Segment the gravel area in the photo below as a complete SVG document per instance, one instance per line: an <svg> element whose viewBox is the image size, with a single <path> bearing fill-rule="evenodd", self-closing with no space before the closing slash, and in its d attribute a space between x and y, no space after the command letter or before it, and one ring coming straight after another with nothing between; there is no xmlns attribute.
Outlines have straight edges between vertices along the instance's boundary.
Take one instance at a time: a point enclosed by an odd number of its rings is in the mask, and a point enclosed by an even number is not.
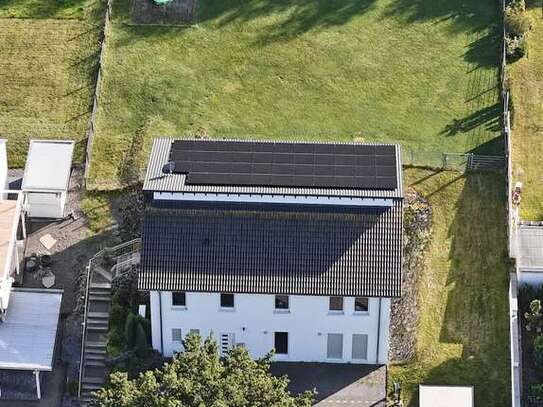
<svg viewBox="0 0 543 407"><path fill-rule="evenodd" d="M409 190L406 194L404 205L404 266L402 280L402 298L392 300L390 330L390 346L389 357L391 361L399 362L409 360L415 356L416 344L417 306L417 273L424 265L424 251L431 237L432 209L428 201L413 190Z"/></svg>
<svg viewBox="0 0 543 407"><path fill-rule="evenodd" d="M0 402L0 405L38 407L77 406L77 404L67 393L66 383L78 380L82 325L81 316L74 311L79 295L79 279L89 260L105 243L107 236L92 236L79 204L83 194L83 170L74 168L71 176L66 211L68 215L65 219L53 222L29 220L27 227L28 236L25 251L25 257L35 254L50 254L52 259L51 270L55 276L54 289L64 289L63 294L54 368L53 372L44 374L42 380L42 401L18 401ZM41 280L34 274L24 272L22 286L33 288L43 288ZM20 189L23 170L10 170L8 176L11 189ZM56 241L55 245L48 251L38 239L49 233ZM14 393L21 386L17 385L19 378L15 375L13 389Z"/></svg>

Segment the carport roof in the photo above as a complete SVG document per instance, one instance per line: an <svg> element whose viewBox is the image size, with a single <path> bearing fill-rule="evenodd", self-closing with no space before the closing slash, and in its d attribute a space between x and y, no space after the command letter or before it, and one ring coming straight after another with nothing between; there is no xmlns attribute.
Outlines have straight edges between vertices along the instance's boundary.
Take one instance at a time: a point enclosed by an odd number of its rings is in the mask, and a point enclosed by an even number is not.
<svg viewBox="0 0 543 407"><path fill-rule="evenodd" d="M473 386L440 386L420 385L419 389L420 395L420 402L419 407L473 407L474 403L473 394Z"/></svg>
<svg viewBox="0 0 543 407"><path fill-rule="evenodd" d="M52 371L53 358L62 294L62 290L45 290L13 289L10 300L10 305L5 322L0 323L0 369L25 370Z"/></svg>
<svg viewBox="0 0 543 407"><path fill-rule="evenodd" d="M74 145L74 141L52 140L31 140L29 148L22 185L22 191L62 191L67 190L69 181Z"/></svg>

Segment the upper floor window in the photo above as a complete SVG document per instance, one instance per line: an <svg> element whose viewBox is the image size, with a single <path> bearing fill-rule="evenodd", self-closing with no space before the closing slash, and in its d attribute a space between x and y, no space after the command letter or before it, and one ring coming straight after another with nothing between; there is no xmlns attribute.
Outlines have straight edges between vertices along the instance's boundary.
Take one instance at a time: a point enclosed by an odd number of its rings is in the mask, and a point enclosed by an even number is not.
<svg viewBox="0 0 543 407"><path fill-rule="evenodd" d="M355 312L368 312L369 308L369 299L366 297L356 297L355 300Z"/></svg>
<svg viewBox="0 0 543 407"><path fill-rule="evenodd" d="M289 296L287 295L276 295L275 298L275 309L278 310L288 310L289 308Z"/></svg>
<svg viewBox="0 0 543 407"><path fill-rule="evenodd" d="M234 294L220 294L220 307L223 308L234 308Z"/></svg>
<svg viewBox="0 0 543 407"><path fill-rule="evenodd" d="M332 311L343 311L343 297L335 296L333 296L329 298L329 310Z"/></svg>
<svg viewBox="0 0 543 407"><path fill-rule="evenodd" d="M186 293L184 292L172 292L172 305L175 306L186 306Z"/></svg>

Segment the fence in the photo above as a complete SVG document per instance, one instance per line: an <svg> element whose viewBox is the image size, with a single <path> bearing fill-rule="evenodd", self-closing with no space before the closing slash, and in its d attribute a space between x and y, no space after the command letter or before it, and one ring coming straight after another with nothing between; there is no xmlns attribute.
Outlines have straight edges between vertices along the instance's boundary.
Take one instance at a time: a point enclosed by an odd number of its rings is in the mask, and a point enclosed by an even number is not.
<svg viewBox="0 0 543 407"><path fill-rule="evenodd" d="M464 172L483 170L502 170L505 165L505 160L503 156L487 155L478 155L471 153L448 153L433 151L428 151L416 150L408 148L402 148L402 164L406 166L419 167L440 170L446 170Z"/></svg>
<svg viewBox="0 0 543 407"><path fill-rule="evenodd" d="M506 211L508 252L511 259L516 258L515 240L516 218L512 201L512 147L511 114L509 108L511 95L507 85L507 60L505 23L504 19L507 0L501 0L502 30L501 68L500 77L501 94L503 111L502 112L502 124L504 139L506 167L505 187L506 193L507 210ZM519 324L517 294L518 290L516 273L511 273L511 278L509 298L510 308L509 314L510 320L511 373L511 402L512 407L520 407L522 404L522 375L521 332Z"/></svg>
<svg viewBox="0 0 543 407"><path fill-rule="evenodd" d="M112 10L112 0L107 0L106 10L104 20L104 26L101 35L100 54L98 62L98 70L96 80L96 84L93 99L93 106L87 130L87 142L85 156L84 179L85 183L88 177L95 129L95 121L98 108L99 98L101 87L101 82L103 61L106 45L106 41L110 29Z"/></svg>

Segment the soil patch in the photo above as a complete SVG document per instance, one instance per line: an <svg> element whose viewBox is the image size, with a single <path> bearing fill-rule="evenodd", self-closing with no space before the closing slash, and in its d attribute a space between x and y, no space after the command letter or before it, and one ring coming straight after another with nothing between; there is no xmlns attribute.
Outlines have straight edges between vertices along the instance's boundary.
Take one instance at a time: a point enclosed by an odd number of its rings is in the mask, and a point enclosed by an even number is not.
<svg viewBox="0 0 543 407"><path fill-rule="evenodd" d="M132 23L137 24L180 25L192 24L195 18L195 12L196 0L172 0L168 3L163 5L158 5L151 0L133 0L132 11Z"/></svg>

